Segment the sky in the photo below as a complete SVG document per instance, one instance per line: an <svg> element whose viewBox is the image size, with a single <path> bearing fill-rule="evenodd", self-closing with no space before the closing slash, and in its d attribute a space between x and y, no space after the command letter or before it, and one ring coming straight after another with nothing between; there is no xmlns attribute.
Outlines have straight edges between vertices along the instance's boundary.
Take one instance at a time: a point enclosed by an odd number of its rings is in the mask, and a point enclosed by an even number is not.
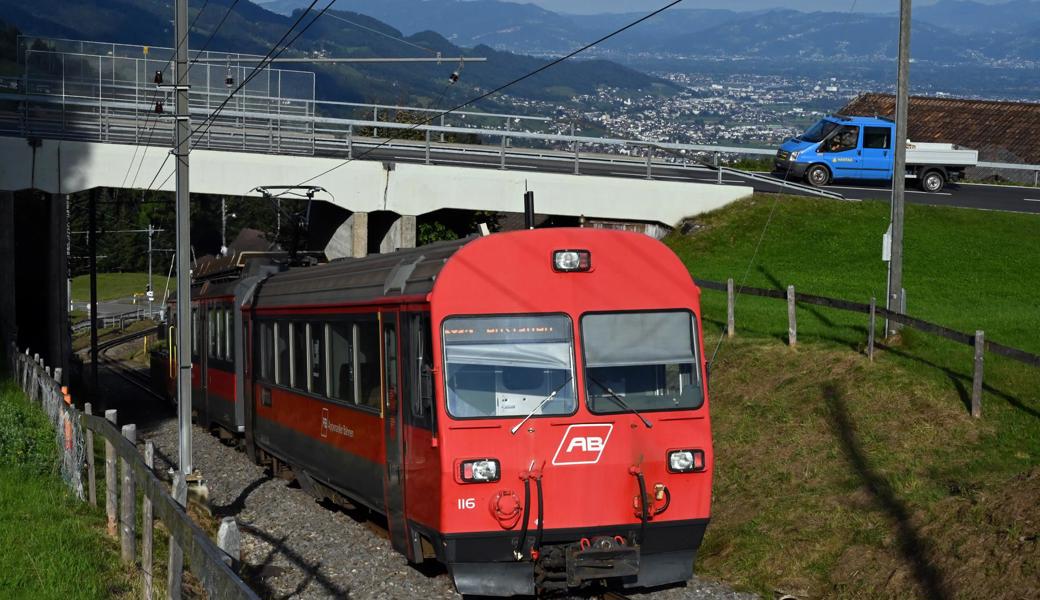
<svg viewBox="0 0 1040 600"><path fill-rule="evenodd" d="M825 10L830 11L847 11L854 8L857 12L897 12L899 7L899 0L685 0L675 8L721 8L735 10L755 10L779 7L805 11ZM669 0L509 0L520 2L530 2L556 12L582 14L613 12L646 12L667 4ZM934 4L936 0L913 0L914 7ZM974 0L986 4L1000 3L1007 0Z"/></svg>

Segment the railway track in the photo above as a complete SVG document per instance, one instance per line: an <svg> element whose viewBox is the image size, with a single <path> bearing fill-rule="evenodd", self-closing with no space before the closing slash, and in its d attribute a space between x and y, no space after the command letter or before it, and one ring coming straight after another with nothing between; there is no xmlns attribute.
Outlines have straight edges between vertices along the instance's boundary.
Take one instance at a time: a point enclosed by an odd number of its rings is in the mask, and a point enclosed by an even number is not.
<svg viewBox="0 0 1040 600"><path fill-rule="evenodd" d="M122 360L107 355L108 351L127 343L141 339L153 333L154 329L146 329L106 341L98 344L98 351L99 363L124 380L154 398L165 401L167 399L152 389L149 377L132 368L126 366Z"/></svg>

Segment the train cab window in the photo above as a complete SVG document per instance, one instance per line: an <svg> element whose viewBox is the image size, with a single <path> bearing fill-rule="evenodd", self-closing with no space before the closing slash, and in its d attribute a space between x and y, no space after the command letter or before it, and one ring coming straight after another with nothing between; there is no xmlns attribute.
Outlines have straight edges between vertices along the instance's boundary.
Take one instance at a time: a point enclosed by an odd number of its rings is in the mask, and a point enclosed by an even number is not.
<svg viewBox="0 0 1040 600"><path fill-rule="evenodd" d="M354 383L355 364L353 355L354 325L340 322L327 325L328 370L327 374L328 386L328 396L334 399L355 404Z"/></svg>
<svg viewBox="0 0 1040 600"><path fill-rule="evenodd" d="M355 360L359 377L358 384L358 397L357 404L378 410L381 404L381 386L379 352L380 336L377 323L373 321L361 321L356 324L356 351Z"/></svg>
<svg viewBox="0 0 1040 600"><path fill-rule="evenodd" d="M528 415L551 415L572 414L576 409L574 382L573 333L569 317L558 315L536 316L459 317L446 319L443 326L447 407L449 414L456 418L493 417L524 417Z"/></svg>
<svg viewBox="0 0 1040 600"><path fill-rule="evenodd" d="M308 391L319 394L326 394L325 377L325 362L324 325L316 324L307 324L308 370Z"/></svg>
<svg viewBox="0 0 1040 600"><path fill-rule="evenodd" d="M285 322L274 323L275 333L275 383L279 385L289 385L290 360L289 351L289 325Z"/></svg>
<svg viewBox="0 0 1040 600"><path fill-rule="evenodd" d="M600 314L586 314L581 321L584 346L585 376L589 409L595 413L619 413L634 409L640 411L696 409L704 402L698 355L696 321L689 311L662 311Z"/></svg>
<svg viewBox="0 0 1040 600"><path fill-rule="evenodd" d="M274 373L274 354L273 350L274 346L272 324L264 322L259 323L259 346L260 350L259 357L259 369L261 378L268 381L272 381Z"/></svg>
<svg viewBox="0 0 1040 600"><path fill-rule="evenodd" d="M308 370L307 363L308 349L306 338L306 323L294 322L290 324L291 345L290 347L291 373L291 387L301 390L307 390Z"/></svg>

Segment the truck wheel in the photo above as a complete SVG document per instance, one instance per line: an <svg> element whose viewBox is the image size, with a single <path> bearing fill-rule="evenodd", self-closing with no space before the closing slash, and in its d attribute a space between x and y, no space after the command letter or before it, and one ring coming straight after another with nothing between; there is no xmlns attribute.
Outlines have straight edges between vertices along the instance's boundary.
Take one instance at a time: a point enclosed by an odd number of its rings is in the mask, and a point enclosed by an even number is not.
<svg viewBox="0 0 1040 600"><path fill-rule="evenodd" d="M814 187L822 187L830 182L831 176L829 169L826 166L817 164L818 165L812 165L807 171L805 177L807 182Z"/></svg>
<svg viewBox="0 0 1040 600"><path fill-rule="evenodd" d="M924 191L934 193L941 191L945 185L946 179L942 172L936 170L932 170L925 173L921 179L921 186Z"/></svg>

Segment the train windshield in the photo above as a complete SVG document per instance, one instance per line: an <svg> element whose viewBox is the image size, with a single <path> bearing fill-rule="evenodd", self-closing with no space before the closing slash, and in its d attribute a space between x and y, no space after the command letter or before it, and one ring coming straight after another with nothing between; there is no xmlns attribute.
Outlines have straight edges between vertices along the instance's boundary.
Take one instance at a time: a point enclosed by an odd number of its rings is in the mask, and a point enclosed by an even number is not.
<svg viewBox="0 0 1040 600"><path fill-rule="evenodd" d="M443 329L447 406L449 414L457 418L503 417L572 414L576 409L574 378L573 326L569 317L560 315L532 316L456 317L444 320Z"/></svg>
<svg viewBox="0 0 1040 600"><path fill-rule="evenodd" d="M584 346L586 391L590 412L599 413L689 409L698 408L703 402L703 389L698 357L696 322L689 311L667 311L663 312L633 312L584 315L581 321Z"/></svg>

